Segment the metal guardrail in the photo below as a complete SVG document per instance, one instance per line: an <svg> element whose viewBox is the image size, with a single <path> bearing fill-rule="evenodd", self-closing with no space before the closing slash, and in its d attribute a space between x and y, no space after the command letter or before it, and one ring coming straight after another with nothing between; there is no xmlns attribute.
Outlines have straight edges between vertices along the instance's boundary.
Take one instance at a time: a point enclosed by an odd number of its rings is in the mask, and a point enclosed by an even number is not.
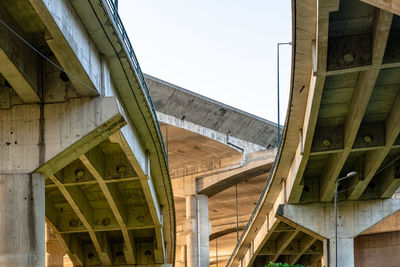
<svg viewBox="0 0 400 267"><path fill-rule="evenodd" d="M114 0L103 0L106 4L110 10L112 17L122 41L125 48L128 53L130 61L135 71L139 81L148 103L152 112L153 118L155 119L157 130L161 138L161 143L163 150L164 155L165 155L168 163L168 156L166 153L165 146L163 140L161 131L154 106L152 101L151 96L138 61L133 48L130 41L123 24L118 13L117 5L116 7Z"/></svg>
<svg viewBox="0 0 400 267"><path fill-rule="evenodd" d="M281 139L278 145L277 153L272 167L269 175L265 185L262 191L259 199L250 217L248 222L241 235L226 265L227 266L228 266L232 263L233 259L239 248L239 247L243 240L256 216L256 215L260 208L263 200L268 188L271 183L276 167L280 154L280 150L282 143L282 139ZM284 133L285 128L283 128L282 131Z"/></svg>

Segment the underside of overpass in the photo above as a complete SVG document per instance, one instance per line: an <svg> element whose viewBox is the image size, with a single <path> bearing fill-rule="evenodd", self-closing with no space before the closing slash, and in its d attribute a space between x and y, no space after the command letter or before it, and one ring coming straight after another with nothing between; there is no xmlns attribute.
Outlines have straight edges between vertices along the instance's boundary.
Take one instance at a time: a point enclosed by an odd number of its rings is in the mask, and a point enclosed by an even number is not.
<svg viewBox="0 0 400 267"><path fill-rule="evenodd" d="M155 111L141 70L112 1L79 1L5 0L0 2L0 249L0 266L21 266L36 267L51 266L63 266L65 253L73 266L172 266L175 258L175 216L171 182L168 170L167 157ZM47 225L47 246L45 249L45 221Z"/></svg>
<svg viewBox="0 0 400 267"><path fill-rule="evenodd" d="M399 100L400 76L400 58L398 54L400 15L396 1L337 0L297 1L293 2L293 53L291 95L283 138L271 176L253 213L255 218L249 221L229 261L227 266L262 266L270 261L278 262L299 263L309 266L314 264L334 266L336 262L335 253L338 252L337 266L369 266L373 262L386 266L385 254L376 254L370 258L366 256L368 237L363 238L374 226L382 230L376 234L375 240L383 239L386 232L393 232L391 238L396 238L400 225L386 228L385 220L396 221L400 205L396 192L400 185L398 172L400 120ZM337 180L351 172L358 173L338 182L338 238L336 243L335 236L334 194ZM275 230L285 226L291 228L286 232ZM310 249L313 245L316 249L314 254ZM371 245L369 251L378 248Z"/></svg>
<svg viewBox="0 0 400 267"><path fill-rule="evenodd" d="M157 112L168 153L169 167L174 193L177 228L176 266L221 266L225 265L230 256L239 236L246 224L256 203L270 171L276 151L277 129L276 125L265 120L153 77L146 74L146 78ZM245 131L246 127L254 128L254 131Z"/></svg>
<svg viewBox="0 0 400 267"><path fill-rule="evenodd" d="M71 266L242 266L263 266L271 261L310 266L398 266L400 242L400 136L400 5L393 0L293 0L293 52L292 77L289 107L281 144L277 144L277 125L263 119L142 73L113 1L109 0L90 0L86 1L4 0L0 3L0 234L0 266L46 266L52 267ZM333 202L336 188L338 192L338 216L334 211ZM351 172L358 173L346 178L336 186L337 180Z"/></svg>

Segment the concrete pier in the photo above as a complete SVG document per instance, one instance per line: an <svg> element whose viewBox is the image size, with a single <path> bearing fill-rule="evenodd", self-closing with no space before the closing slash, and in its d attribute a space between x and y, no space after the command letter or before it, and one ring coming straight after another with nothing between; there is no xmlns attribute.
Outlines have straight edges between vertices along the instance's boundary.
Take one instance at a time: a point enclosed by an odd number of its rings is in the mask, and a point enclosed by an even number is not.
<svg viewBox="0 0 400 267"><path fill-rule="evenodd" d="M197 223L196 198L194 195L186 196L186 215L185 230L186 234L187 254L187 267L198 267L198 251L197 228Z"/></svg>
<svg viewBox="0 0 400 267"><path fill-rule="evenodd" d="M45 265L45 214L44 207L45 201L44 180L44 176L40 174L19 174L0 174L0 241L0 266L12 266L41 267Z"/></svg>
<svg viewBox="0 0 400 267"><path fill-rule="evenodd" d="M200 267L205 267L209 266L210 259L209 252L209 244L210 228L209 215L208 196L204 195L198 195L199 218L198 220L200 224L199 230L200 230L199 234L200 244Z"/></svg>
<svg viewBox="0 0 400 267"><path fill-rule="evenodd" d="M354 239L362 233L400 210L400 199L389 199L385 200L347 201L338 203L337 244L338 266L345 266L347 267L360 266L359 258L355 258ZM335 222L333 203L315 203L313 204L306 204L300 205L290 204L282 205L279 207L276 215L278 219L290 225L295 226L301 229L305 232L318 238L325 238L323 262L328 266L336 266Z"/></svg>
<svg viewBox="0 0 400 267"><path fill-rule="evenodd" d="M205 267L209 266L209 246L210 226L208 212L208 197L205 195L198 195L196 200L196 195L191 195L186 197L186 233L187 255L187 266L190 267Z"/></svg>

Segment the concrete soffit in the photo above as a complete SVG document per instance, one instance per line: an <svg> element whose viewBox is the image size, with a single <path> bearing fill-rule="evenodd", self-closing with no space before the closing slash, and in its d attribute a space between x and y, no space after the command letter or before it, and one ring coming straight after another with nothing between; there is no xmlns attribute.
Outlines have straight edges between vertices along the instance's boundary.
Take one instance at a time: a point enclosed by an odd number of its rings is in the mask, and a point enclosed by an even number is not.
<svg viewBox="0 0 400 267"><path fill-rule="evenodd" d="M162 143L161 135L158 128L155 116L152 112L150 105L143 89L139 81L137 73L126 49L121 34L116 31L117 26L112 19L112 14L106 0L92 0L90 1L71 1L72 4L79 17L97 48L107 62L110 73L110 80L115 86L115 90L106 88L105 95L114 95L119 98L126 112L128 122L132 123L133 129L137 132L140 137L145 149L148 150L149 162L152 167L151 172L155 190L161 206L169 208L163 208L164 226L164 237L166 241L167 258L168 262L173 262L175 255L175 219L174 202L172 192L172 186L169 177L168 167L164 149Z"/></svg>

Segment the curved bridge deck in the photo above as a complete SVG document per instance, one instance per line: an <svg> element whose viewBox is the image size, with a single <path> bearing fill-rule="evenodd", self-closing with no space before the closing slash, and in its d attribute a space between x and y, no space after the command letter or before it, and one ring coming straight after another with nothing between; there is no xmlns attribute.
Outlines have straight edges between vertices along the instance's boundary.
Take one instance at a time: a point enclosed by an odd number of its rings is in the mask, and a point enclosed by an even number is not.
<svg viewBox="0 0 400 267"><path fill-rule="evenodd" d="M365 230L386 217L398 211L396 199L390 199L400 185L399 173L400 141L400 54L398 53L400 14L394 5L387 5L385 1L333 0L305 1L293 1L293 55L291 95L283 139L274 170L250 222L246 228L227 266L260 266L270 261L286 261L311 265L323 255L322 250L314 256L307 255L306 250L298 249L302 255L291 256L288 248L299 248L298 244L310 244L312 235L317 240L333 240L329 229L334 227L325 220L328 213L322 210L323 204L319 206L320 218L314 217L320 224L318 230L312 228L311 221L304 225L283 211L287 205L298 206L305 205L311 209L302 216L307 216L316 203L332 203L336 180L355 170L357 175L342 182L338 188L340 205L354 205L349 203L369 203L368 209L375 212L372 216L383 216L362 228ZM353 239L362 233L361 228L342 237L349 249L353 251ZM374 205L383 200L395 207L388 213L375 209ZM288 223L294 230L282 234L274 230L283 223ZM339 259L341 266L354 266L354 259ZM276 249L266 256L267 247ZM347 231L345 226L339 226L340 230ZM362 211L353 209L357 213Z"/></svg>

